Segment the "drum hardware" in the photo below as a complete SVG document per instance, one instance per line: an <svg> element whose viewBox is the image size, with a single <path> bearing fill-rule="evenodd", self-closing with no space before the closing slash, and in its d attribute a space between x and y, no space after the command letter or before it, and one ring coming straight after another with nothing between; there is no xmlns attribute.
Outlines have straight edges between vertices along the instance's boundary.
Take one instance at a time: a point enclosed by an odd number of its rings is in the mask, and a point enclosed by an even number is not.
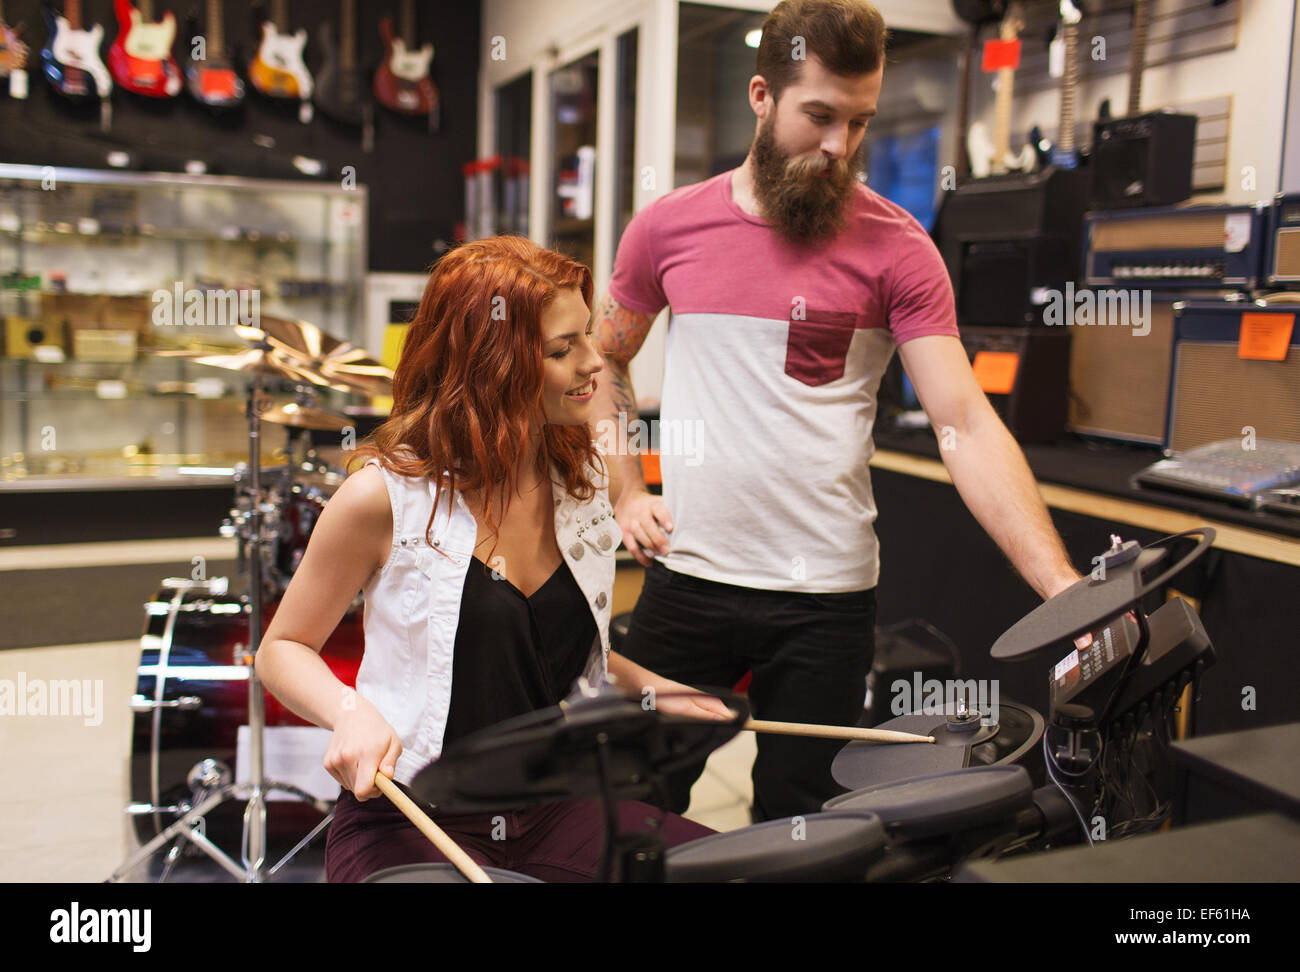
<svg viewBox="0 0 1300 972"><path fill-rule="evenodd" d="M594 688L581 678L574 692L559 705L519 717L458 740L415 776L409 788L415 796L443 810L462 811L505 809L563 799L599 798L606 824L601 881L662 881L664 877L664 847L658 833L620 834L617 828L616 801L665 797L664 774L696 762L739 732L748 715L747 701L731 693L715 693L736 715L730 720L703 720L664 714L618 692L609 684Z"/></svg>
<svg viewBox="0 0 1300 972"><path fill-rule="evenodd" d="M267 873L274 874L333 818L329 804L290 784L266 779L263 768L265 711L264 693L253 662L262 636L264 534L260 454L261 427L259 402L262 397L262 376L283 366L264 334L246 354L253 363L246 407L249 440L248 493L253 499L241 524L247 531L239 534L240 548L252 547L247 559L250 580L248 600L247 682L250 774L248 783L223 782L219 773L186 813L127 858L111 875L110 881L120 880L173 839L178 845L169 851L164 877L171 870L182 842L189 841L238 880L257 884L264 878L266 823L266 794L277 790L311 805L327 817ZM229 800L245 802L241 840L241 867L203 833L203 819L211 810ZM171 614L164 630L155 680L155 702L162 703L176 614ZM153 750L151 755L155 820L160 823L162 808L158 799L160 728L162 704L153 707ZM182 600L187 584L176 585L175 601Z"/></svg>

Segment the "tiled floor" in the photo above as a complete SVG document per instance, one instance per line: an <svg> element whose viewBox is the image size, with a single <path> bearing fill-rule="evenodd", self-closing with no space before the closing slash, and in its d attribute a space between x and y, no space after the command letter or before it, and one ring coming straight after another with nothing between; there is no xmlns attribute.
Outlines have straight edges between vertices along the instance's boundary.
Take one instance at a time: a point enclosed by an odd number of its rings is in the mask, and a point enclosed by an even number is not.
<svg viewBox="0 0 1300 972"><path fill-rule="evenodd" d="M0 882L103 881L137 845L130 820L122 811L130 800L128 774L131 739L131 714L127 703L135 689L135 669L139 661L139 640L0 651L0 681L74 679L103 683L97 714L87 704L81 716L0 715L0 771L6 784L0 790ZM752 788L749 775L756 751L753 733L743 733L713 754L704 775L695 786L687 816L721 831L748 825ZM205 860L183 861L172 879L228 878ZM288 879L317 880L320 874L305 862ZM147 878L149 870L142 867L136 877Z"/></svg>

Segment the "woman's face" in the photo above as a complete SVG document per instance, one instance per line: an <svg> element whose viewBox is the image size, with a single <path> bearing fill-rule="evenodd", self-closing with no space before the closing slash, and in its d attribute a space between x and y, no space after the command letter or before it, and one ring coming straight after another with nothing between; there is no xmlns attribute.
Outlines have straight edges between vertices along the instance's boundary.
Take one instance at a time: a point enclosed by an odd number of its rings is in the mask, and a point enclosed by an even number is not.
<svg viewBox="0 0 1300 972"><path fill-rule="evenodd" d="M596 375L603 369L603 362L592 338L591 313L577 288L567 288L559 291L542 316L541 331L543 362L543 403L546 423L563 425L574 425L587 422L596 385Z"/></svg>

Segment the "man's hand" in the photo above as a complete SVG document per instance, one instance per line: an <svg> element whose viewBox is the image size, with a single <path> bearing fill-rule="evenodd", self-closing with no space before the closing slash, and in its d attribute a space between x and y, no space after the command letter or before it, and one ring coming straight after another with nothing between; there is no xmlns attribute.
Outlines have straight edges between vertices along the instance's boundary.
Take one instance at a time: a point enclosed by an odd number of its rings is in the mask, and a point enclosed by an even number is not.
<svg viewBox="0 0 1300 972"><path fill-rule="evenodd" d="M656 554L667 554L669 548L668 539L664 534L673 530L671 518L661 497L652 494L643 488L637 489L629 487L623 489L615 504L616 521L621 529L625 546L640 565L648 567Z"/></svg>

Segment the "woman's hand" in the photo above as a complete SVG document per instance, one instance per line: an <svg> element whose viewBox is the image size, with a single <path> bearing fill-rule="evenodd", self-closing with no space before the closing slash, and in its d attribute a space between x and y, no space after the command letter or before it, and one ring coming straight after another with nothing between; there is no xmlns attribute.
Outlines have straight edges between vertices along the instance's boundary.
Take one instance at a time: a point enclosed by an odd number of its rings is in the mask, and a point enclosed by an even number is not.
<svg viewBox="0 0 1300 972"><path fill-rule="evenodd" d="M324 760L325 769L361 802L381 795L373 780L377 771L392 779L402 746L396 733L374 706L361 696L356 696L355 708L345 709L336 722Z"/></svg>
<svg viewBox="0 0 1300 972"><path fill-rule="evenodd" d="M684 684L661 678L653 687L655 692L655 709L664 714L685 716L697 719L723 721L736 718L736 713L730 709L718 698L701 692Z"/></svg>

